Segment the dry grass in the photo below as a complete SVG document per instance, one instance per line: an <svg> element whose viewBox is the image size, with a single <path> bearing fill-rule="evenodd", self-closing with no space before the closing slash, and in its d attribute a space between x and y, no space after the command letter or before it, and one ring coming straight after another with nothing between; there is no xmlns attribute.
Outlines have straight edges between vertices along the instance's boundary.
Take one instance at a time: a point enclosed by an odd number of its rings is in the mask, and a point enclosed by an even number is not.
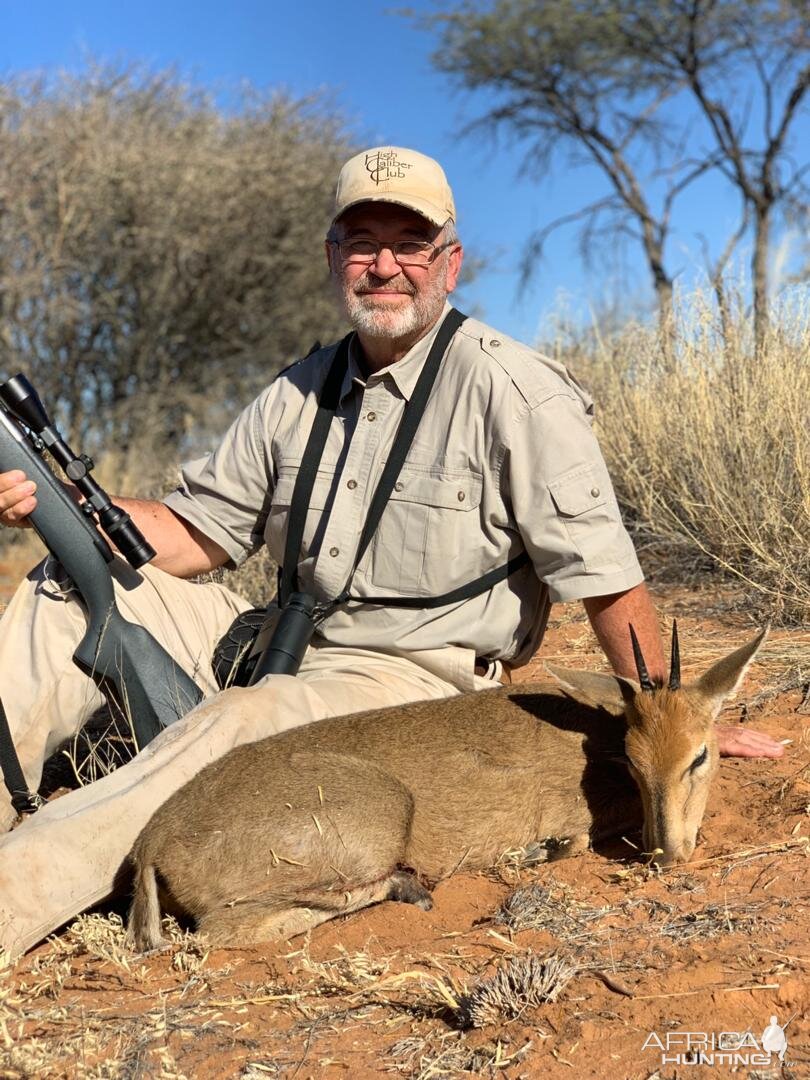
<svg viewBox="0 0 810 1080"><path fill-rule="evenodd" d="M620 500L642 543L654 541L670 561L707 564L741 578L762 609L791 622L810 620L810 427L806 418L810 395L810 303L785 301L774 313L763 354L754 356L748 323L741 317L725 341L721 338L715 312L707 297L696 294L681 301L676 318L674 356L664 353L657 332L646 326L629 326L616 336L569 348L564 358L585 375L600 405L599 434Z"/></svg>
<svg viewBox="0 0 810 1080"><path fill-rule="evenodd" d="M713 939L718 933L737 933L754 934L766 921L771 928L783 920L771 910L773 905L767 901L757 901L744 903L711 903L698 910L684 914L679 913L658 928L658 932L664 936L679 941L702 939Z"/></svg>
<svg viewBox="0 0 810 1080"><path fill-rule="evenodd" d="M482 980L460 999L458 1016L460 1027L483 1027L519 1018L529 1009L556 1001L569 982L577 974L578 966L562 955L554 954L542 958L528 953L510 958L497 970L494 976Z"/></svg>
<svg viewBox="0 0 810 1080"><path fill-rule="evenodd" d="M4 972L0 987L0 1076L14 1080L75 1077L79 1080L116 1080L143 1075L178 1080L185 1076L176 1059L177 1038L223 1035L216 1008L202 1000L216 980L229 976L230 967L207 971L208 955L199 939L170 923L166 928L170 940L171 970L178 986L166 992L155 986L155 970L128 948L119 916L94 914L77 918L61 936L50 939L50 949L41 951L24 975L15 979L11 970ZM239 1028L234 1023L226 1037L234 1038ZM76 994L82 999L81 1008L76 1008ZM92 991L99 996L93 1003Z"/></svg>
<svg viewBox="0 0 810 1080"><path fill-rule="evenodd" d="M515 932L531 929L545 932L566 943L590 938L589 926L611 912L609 907L591 907L577 900L570 888L550 879L545 882L534 882L516 889L504 902L495 919Z"/></svg>
<svg viewBox="0 0 810 1080"><path fill-rule="evenodd" d="M755 853L748 850L704 863L683 895L662 897L662 879L652 878L639 886L613 885L607 904L593 906L593 885L556 881L544 866L527 872L540 877L503 904L515 916L506 932L544 933L557 939L555 954L542 942L518 943L478 925L451 934L427 944L383 944L372 936L358 949L332 945L330 952L316 951L308 937L268 963L252 950L229 953L225 967L213 964L202 939L166 925L171 947L158 957L134 957L126 948L120 918L95 915L80 918L23 970L0 979L0 1075L15 1080L71 1076L86 1080L147 1076L192 1078L202 1068L249 1080L271 1077L329 1075L327 1064L352 1072L357 1044L365 1046L362 1061L376 1060L378 1071L423 1080L442 1077L534 1075L542 1056L571 1055L579 1023L607 1023L615 1036L619 1015L593 997L606 987L627 1022L629 1002L685 1000L752 987L763 992L778 986L771 959L758 957L770 948L780 963L801 950L802 904L764 893L764 881L744 879L715 903L703 901L692 912L689 894L719 875L730 857L746 871ZM751 945L723 955L741 957L739 966L715 973L708 984L696 978L670 985L673 949L688 968L696 963L695 948L731 935ZM783 862L807 846L769 852L769 859ZM627 986L617 973L630 974Z"/></svg>
<svg viewBox="0 0 810 1080"><path fill-rule="evenodd" d="M525 1043L516 1051L510 1052L499 1039L474 1047L467 1044L461 1033L446 1033L432 1039L412 1036L398 1041L390 1049L391 1063L386 1066L387 1070L404 1073L414 1080L439 1080L446 1077L458 1078L463 1075L492 1078L523 1059L531 1048L532 1042Z"/></svg>
<svg viewBox="0 0 810 1080"><path fill-rule="evenodd" d="M336 947L339 955L335 959L318 962L311 957L308 936L300 955L301 970L317 988L318 994L357 994L372 986L387 975L391 964L391 957L375 957L368 943L365 948L354 953L349 953L341 944Z"/></svg>
<svg viewBox="0 0 810 1080"><path fill-rule="evenodd" d="M277 566L265 546L236 570L218 570L211 575L211 579L219 581L233 592L247 599L256 607L264 607L276 594Z"/></svg>

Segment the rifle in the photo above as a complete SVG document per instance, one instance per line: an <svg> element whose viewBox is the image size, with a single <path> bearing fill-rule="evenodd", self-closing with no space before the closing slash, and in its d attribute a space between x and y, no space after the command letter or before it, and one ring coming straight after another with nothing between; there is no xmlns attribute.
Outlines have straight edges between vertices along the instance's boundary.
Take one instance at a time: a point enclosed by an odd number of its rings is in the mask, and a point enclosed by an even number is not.
<svg viewBox="0 0 810 1080"><path fill-rule="evenodd" d="M72 657L77 666L93 680L108 700L112 701L129 715L138 749L142 748L167 725L187 712L202 699L202 691L146 629L125 619L116 606L110 567L114 554L102 530L136 571L156 554L126 512L115 505L90 474L95 464L86 454L75 455L49 418L32 384L20 373L0 385L0 473L18 469L37 484L37 507L29 516L34 529L75 586L87 615L87 629ZM79 507L43 459L46 450L85 499ZM7 785L11 789L13 766L6 752L1 763ZM12 796L19 795L19 762Z"/></svg>

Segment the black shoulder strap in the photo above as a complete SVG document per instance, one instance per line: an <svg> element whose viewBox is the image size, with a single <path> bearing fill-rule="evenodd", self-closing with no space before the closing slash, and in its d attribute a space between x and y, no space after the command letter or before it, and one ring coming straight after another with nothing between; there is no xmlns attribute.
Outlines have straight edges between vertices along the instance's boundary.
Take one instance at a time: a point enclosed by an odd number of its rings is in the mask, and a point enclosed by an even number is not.
<svg viewBox="0 0 810 1080"><path fill-rule="evenodd" d="M341 603L358 603L396 608L429 609L446 606L464 601L485 593L523 567L531 562L528 552L524 551L504 564L487 572L478 578L446 593L436 596L361 596L355 596L345 592L331 605L324 609L321 618L327 617Z"/></svg>
<svg viewBox="0 0 810 1080"><path fill-rule="evenodd" d="M279 575L278 599L281 607L286 605L292 592L297 590L297 566L312 491L332 420L340 400L340 392L348 365L349 347L353 334L349 333L339 344L321 391L318 408L295 482L288 520L283 563Z"/></svg>
<svg viewBox="0 0 810 1080"><path fill-rule="evenodd" d="M348 355L352 334L341 340L321 392L318 408L294 487L288 521L283 564L279 574L279 605L285 607L292 593L297 590L297 567L311 494L331 423L339 402L339 395L348 363ZM391 451L373 496L361 535L355 560L347 582L347 587L375 531L409 450L434 384L443 357L454 333L467 317L452 307L438 330L411 396L404 409Z"/></svg>
<svg viewBox="0 0 810 1080"><path fill-rule="evenodd" d="M42 800L38 794L29 790L14 744L4 707L0 700L0 770L2 770L3 779L11 797L11 805L18 815L31 814L42 805Z"/></svg>
<svg viewBox="0 0 810 1080"><path fill-rule="evenodd" d="M454 334L467 317L453 307L445 317L438 331L410 398L405 407L387 460L374 493L360 539L355 560L347 583L347 587L371 540L382 516L409 450L428 401L444 355Z"/></svg>
<svg viewBox="0 0 810 1080"><path fill-rule="evenodd" d="M528 554L524 552L475 580L439 596L429 597L358 597L350 595L349 587L354 574L372 538L382 516L422 418L444 356L453 336L467 316L451 308L438 330L411 396L404 409L389 456L374 493L358 545L357 553L344 590L333 600L320 607L318 622L344 603L353 602L404 608L433 608L458 602L484 593L529 562ZM311 494L331 423L339 403L340 391L348 365L348 353L352 336L350 333L339 345L323 386L317 411L294 487L288 522L283 566L279 575L279 603L282 608L288 603L291 593L297 590L297 566Z"/></svg>

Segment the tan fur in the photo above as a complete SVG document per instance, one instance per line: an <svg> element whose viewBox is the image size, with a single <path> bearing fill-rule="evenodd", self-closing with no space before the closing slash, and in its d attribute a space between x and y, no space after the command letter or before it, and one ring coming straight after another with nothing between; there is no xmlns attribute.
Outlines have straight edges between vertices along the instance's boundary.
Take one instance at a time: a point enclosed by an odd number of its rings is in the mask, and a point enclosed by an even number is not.
<svg viewBox="0 0 810 1080"><path fill-rule="evenodd" d="M132 848L136 890L130 914L130 932L139 949L160 945L160 912L155 875L169 899L187 911L216 944L241 944L299 933L324 920L388 897L430 906L429 895L417 879L434 882L462 867L472 869L492 865L504 851L551 837L566 841L561 853L584 849L589 839L614 835L643 821L646 850L661 849L663 861L683 861L691 856L718 757L712 719L723 697L736 686L762 640L764 633L684 690L641 694L629 679L550 668L566 692L547 684L527 684L329 719L235 749L205 768L157 810ZM691 769L705 744L706 762Z"/></svg>

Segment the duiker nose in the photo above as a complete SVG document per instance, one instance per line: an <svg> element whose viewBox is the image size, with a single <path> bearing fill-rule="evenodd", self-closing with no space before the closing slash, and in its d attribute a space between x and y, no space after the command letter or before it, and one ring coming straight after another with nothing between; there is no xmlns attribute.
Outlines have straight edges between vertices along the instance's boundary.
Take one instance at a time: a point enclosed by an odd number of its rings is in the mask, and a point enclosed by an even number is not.
<svg viewBox="0 0 810 1080"><path fill-rule="evenodd" d="M695 848L695 842L683 838L680 842L664 842L663 847L658 847L651 860L661 866L666 866L688 862Z"/></svg>

